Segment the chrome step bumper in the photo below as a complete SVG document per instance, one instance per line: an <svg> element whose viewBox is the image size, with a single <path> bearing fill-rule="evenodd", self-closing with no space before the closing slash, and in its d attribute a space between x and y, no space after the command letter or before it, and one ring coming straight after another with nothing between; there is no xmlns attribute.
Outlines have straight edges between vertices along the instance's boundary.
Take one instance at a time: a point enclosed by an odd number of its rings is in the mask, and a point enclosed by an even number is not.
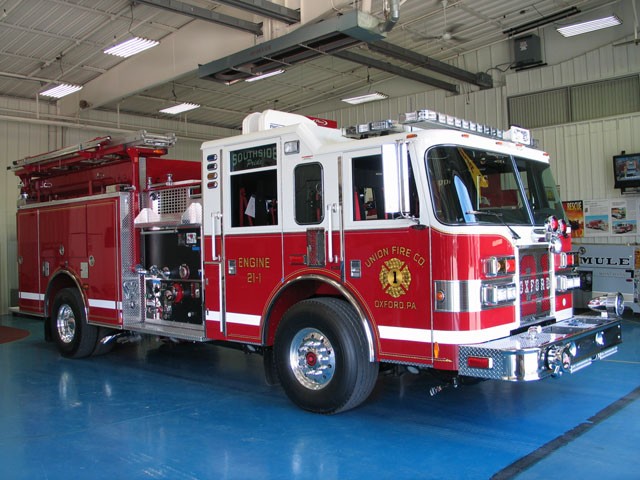
<svg viewBox="0 0 640 480"><path fill-rule="evenodd" d="M543 327L532 327L527 332L479 344L461 345L459 349L459 374L472 377L511 381L530 381L574 372L589 365L596 360L604 358L616 352L622 340L620 319L589 315L580 315Z"/></svg>
<svg viewBox="0 0 640 480"><path fill-rule="evenodd" d="M146 322L142 322L138 323L131 323L123 327L127 330L139 333L185 340L189 341L200 342L207 340L204 330L204 326L178 323L174 326L166 325L162 325Z"/></svg>

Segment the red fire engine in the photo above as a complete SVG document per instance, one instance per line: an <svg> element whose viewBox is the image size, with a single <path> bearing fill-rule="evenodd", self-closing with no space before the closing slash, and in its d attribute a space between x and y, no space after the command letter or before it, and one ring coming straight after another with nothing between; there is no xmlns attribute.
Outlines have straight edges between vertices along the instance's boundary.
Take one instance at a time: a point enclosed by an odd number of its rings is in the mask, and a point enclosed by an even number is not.
<svg viewBox="0 0 640 480"><path fill-rule="evenodd" d="M301 116L271 110L245 118L242 135L204 143L202 163L163 159L174 137L142 133L126 139L105 138L17 161L10 167L23 182L18 215L19 311L45 317L45 333L66 357L84 357L101 352L114 343L145 334L189 341L225 343L263 354L267 379L280 382L288 396L301 408L331 414L357 406L369 396L382 364L395 371L429 369L452 385L467 377L524 382L574 371L615 352L621 339L619 295L596 299L601 316L573 316L571 289L580 286L561 204L546 154L528 146L528 132L518 128L505 132L424 110L404 115L400 122L376 122L345 129L324 128Z"/></svg>

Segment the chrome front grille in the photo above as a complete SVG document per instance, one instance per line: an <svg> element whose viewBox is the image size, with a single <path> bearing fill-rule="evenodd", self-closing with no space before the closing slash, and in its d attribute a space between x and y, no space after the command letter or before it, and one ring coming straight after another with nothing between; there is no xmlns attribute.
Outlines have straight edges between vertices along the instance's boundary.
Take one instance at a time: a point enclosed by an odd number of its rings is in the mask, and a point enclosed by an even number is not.
<svg viewBox="0 0 640 480"><path fill-rule="evenodd" d="M547 248L543 247L533 247L520 249L519 259L520 263L520 295L521 323L524 324L534 321L539 318L549 316L551 312L552 279L551 274L550 254Z"/></svg>

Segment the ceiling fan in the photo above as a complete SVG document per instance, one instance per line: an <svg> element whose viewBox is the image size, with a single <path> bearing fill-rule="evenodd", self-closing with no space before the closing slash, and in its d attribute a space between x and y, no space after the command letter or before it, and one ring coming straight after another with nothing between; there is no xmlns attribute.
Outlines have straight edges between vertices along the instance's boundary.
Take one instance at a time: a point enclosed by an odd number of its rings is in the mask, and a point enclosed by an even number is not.
<svg viewBox="0 0 640 480"><path fill-rule="evenodd" d="M443 29L441 35L430 36L422 34L417 32L412 32L422 40L436 40L445 42L456 41L461 41L461 39L457 37L455 33L456 27L451 27L447 28L447 9L449 2L448 0L442 0L441 4L443 8Z"/></svg>
<svg viewBox="0 0 640 480"><path fill-rule="evenodd" d="M640 39L638 35L639 25L637 12L636 7L636 0L632 0L632 4L634 15L634 39L615 43L612 45L615 47L633 44L638 46L640 43Z"/></svg>

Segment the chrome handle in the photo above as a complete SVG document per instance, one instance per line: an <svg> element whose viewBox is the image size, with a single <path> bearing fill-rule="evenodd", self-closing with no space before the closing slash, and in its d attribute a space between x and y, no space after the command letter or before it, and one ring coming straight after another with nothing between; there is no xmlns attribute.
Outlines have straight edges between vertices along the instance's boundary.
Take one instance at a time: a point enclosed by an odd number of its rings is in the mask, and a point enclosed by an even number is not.
<svg viewBox="0 0 640 480"><path fill-rule="evenodd" d="M332 214L333 208L333 204L328 204L326 207L328 215L327 242L327 249L328 255L327 262L333 262L333 240L332 242L333 224Z"/></svg>
<svg viewBox="0 0 640 480"><path fill-rule="evenodd" d="M212 245L211 249L212 255L212 261L216 261L220 259L217 254L216 243L216 221L221 219L222 216L219 211L212 214Z"/></svg>

